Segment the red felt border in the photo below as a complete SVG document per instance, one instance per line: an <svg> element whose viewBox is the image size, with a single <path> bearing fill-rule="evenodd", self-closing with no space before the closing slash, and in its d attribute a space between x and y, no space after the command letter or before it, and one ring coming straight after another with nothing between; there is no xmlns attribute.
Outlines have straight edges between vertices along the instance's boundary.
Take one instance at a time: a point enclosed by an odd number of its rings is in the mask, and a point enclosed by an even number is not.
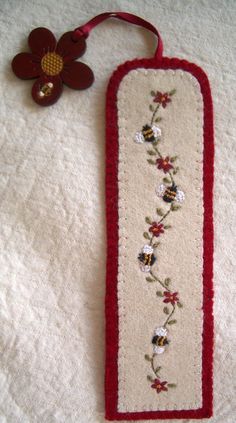
<svg viewBox="0 0 236 423"><path fill-rule="evenodd" d="M137 59L119 66L112 76L107 90L106 113L106 208L107 230L107 257L106 280L106 352L105 397L106 419L111 420L169 419L176 418L202 418L211 417L213 412L213 298L213 188L214 154L213 109L210 87L207 76L200 67L186 61L175 58L164 58L157 62L152 59ZM118 131L117 92L122 78L130 71L137 68L156 69L181 69L192 74L198 81L200 85L204 104L204 151L203 166L204 204L203 263L203 312L202 373L202 408L197 409L157 411L129 412L118 412L117 408L118 392L118 371L117 367L118 351L118 312L117 289L118 261L118 152L119 145Z"/></svg>

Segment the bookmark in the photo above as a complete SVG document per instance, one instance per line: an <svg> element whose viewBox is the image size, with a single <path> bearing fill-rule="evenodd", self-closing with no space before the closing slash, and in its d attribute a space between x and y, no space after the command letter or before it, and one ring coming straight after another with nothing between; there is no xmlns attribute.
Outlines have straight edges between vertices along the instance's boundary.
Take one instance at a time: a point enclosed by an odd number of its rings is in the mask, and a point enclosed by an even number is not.
<svg viewBox="0 0 236 423"><path fill-rule="evenodd" d="M94 75L89 66L75 60L85 52L86 39L93 28L107 18L114 17L146 28L157 36L158 44L154 57L149 59L137 59L121 64L111 77L107 90L106 113L106 206L107 228L106 317L106 356L105 389L106 416L108 420L186 419L212 417L213 387L213 170L214 151L213 128L213 110L210 86L206 75L200 67L181 59L164 57L162 40L156 28L141 18L123 11L98 15L86 24L63 35L57 43L51 31L44 28L37 28L29 35L29 45L31 52L21 53L13 59L12 68L16 75L23 79L36 78L32 90L32 96L38 105L47 106L56 102L62 93L63 83L74 89L86 89L93 83Z"/></svg>

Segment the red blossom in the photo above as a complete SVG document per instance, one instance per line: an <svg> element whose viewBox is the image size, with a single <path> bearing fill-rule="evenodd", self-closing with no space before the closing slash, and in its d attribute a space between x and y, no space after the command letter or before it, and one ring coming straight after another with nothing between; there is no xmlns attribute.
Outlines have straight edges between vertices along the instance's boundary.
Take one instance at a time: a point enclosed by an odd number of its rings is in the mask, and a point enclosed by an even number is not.
<svg viewBox="0 0 236 423"><path fill-rule="evenodd" d="M171 99L168 93L162 93L158 91L157 91L153 100L155 103L159 103L164 109L165 107L166 109L167 103L171 102Z"/></svg>
<svg viewBox="0 0 236 423"><path fill-rule="evenodd" d="M160 393L162 391L168 391L167 387L165 386L167 383L167 381L165 381L161 382L159 379L155 379L152 384L151 387L156 390L157 393Z"/></svg>
<svg viewBox="0 0 236 423"><path fill-rule="evenodd" d="M172 164L170 163L170 159L168 156L164 158L158 158L156 161L156 162L158 169L160 169L164 171L164 173L170 172L168 171L173 168Z"/></svg>
<svg viewBox="0 0 236 423"><path fill-rule="evenodd" d="M81 37L75 42L72 37L73 32L68 32L61 36L57 44L55 37L52 32L45 28L36 28L29 34L28 41L31 53L27 52L20 53L13 58L12 63L12 69L16 76L22 79L32 79L37 78L32 88L32 97L36 103L43 106L47 106L56 102L62 93L63 83L74 89L86 89L91 85L94 79L92 70L85 63L74 61L78 58L83 55L86 48L85 38Z"/></svg>
<svg viewBox="0 0 236 423"><path fill-rule="evenodd" d="M164 233L164 226L163 224L159 224L156 222L152 222L150 229L149 227L149 232L150 232L154 235L152 236L159 237L160 235L160 234Z"/></svg>
<svg viewBox="0 0 236 423"><path fill-rule="evenodd" d="M177 298L178 292L171 293L171 292L166 291L165 290L164 295L166 298L162 301L165 303L171 303L173 305L179 301L179 300L178 296Z"/></svg>

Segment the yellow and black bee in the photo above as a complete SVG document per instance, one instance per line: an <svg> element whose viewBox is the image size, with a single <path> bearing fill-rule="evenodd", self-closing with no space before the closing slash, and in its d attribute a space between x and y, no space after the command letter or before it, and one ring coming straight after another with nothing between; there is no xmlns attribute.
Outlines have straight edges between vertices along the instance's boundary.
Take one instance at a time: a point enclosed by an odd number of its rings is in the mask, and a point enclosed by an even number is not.
<svg viewBox="0 0 236 423"><path fill-rule="evenodd" d="M178 189L178 187L174 184L170 185L172 186L167 187L163 184L161 184L158 188L157 186L156 192L159 197L162 197L165 202L170 203L174 201L178 202L176 203L181 203L184 201L185 197L184 192Z"/></svg>
<svg viewBox="0 0 236 423"><path fill-rule="evenodd" d="M42 97L46 96L46 97L51 95L52 94L53 84L54 83L49 82L47 83L45 83L41 88L39 92L39 96Z"/></svg>
<svg viewBox="0 0 236 423"><path fill-rule="evenodd" d="M153 142L159 139L160 139L161 133L161 129L154 125L149 125L147 124L143 126L142 131L136 132L134 140L138 143L149 142Z"/></svg>
<svg viewBox="0 0 236 423"><path fill-rule="evenodd" d="M141 271L148 272L150 271L150 267L155 263L156 259L155 255L153 253L153 248L149 245L145 245L142 250L142 252L138 255L138 259L140 262Z"/></svg>
<svg viewBox="0 0 236 423"><path fill-rule="evenodd" d="M167 336L161 336L155 335L152 339L152 344L153 344L157 346L162 347L169 344L169 342L167 338Z"/></svg>

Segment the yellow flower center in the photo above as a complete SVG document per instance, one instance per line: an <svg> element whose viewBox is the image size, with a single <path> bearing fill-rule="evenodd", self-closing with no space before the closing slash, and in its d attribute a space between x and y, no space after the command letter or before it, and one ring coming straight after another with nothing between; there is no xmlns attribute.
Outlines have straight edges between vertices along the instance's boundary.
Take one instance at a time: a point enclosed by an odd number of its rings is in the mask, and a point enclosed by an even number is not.
<svg viewBox="0 0 236 423"><path fill-rule="evenodd" d="M63 68L63 59L61 56L54 52L50 52L43 56L43 57L41 61L41 67L45 74L52 76L58 75L62 70Z"/></svg>

